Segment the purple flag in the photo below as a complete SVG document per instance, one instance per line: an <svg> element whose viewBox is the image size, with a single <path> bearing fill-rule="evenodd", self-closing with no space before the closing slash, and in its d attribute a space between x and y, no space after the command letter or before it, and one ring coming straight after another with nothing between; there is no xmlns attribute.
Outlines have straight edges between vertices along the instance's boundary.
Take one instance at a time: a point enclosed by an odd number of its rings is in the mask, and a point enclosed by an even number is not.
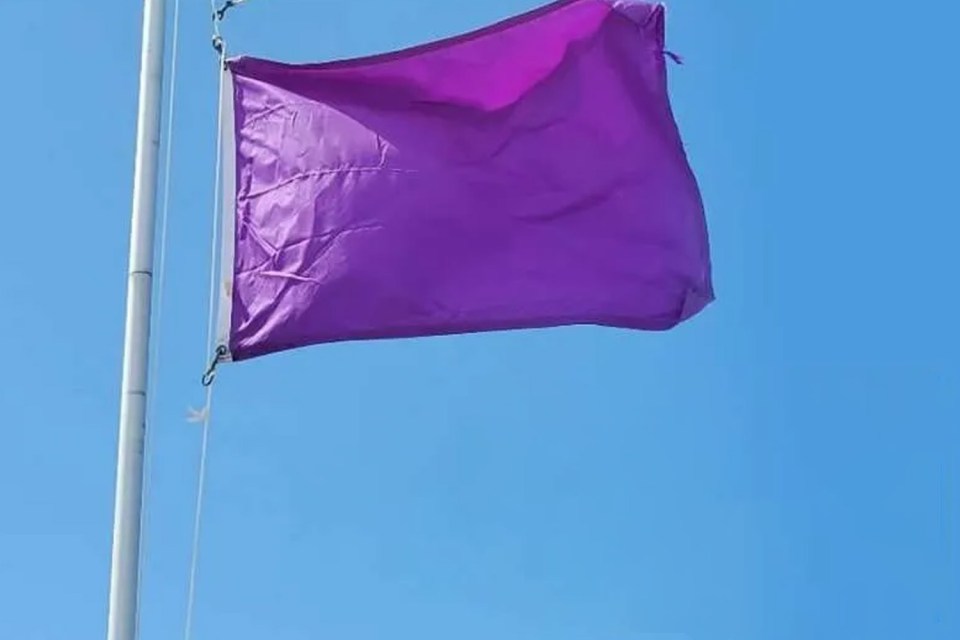
<svg viewBox="0 0 960 640"><path fill-rule="evenodd" d="M696 314L713 299L707 234L701 199L669 105L665 67L663 7L629 0L565 0L470 34L385 55L321 64L294 65L244 57L230 61L225 93L225 209L221 338L233 361L324 342L588 324L663 331Z"/></svg>

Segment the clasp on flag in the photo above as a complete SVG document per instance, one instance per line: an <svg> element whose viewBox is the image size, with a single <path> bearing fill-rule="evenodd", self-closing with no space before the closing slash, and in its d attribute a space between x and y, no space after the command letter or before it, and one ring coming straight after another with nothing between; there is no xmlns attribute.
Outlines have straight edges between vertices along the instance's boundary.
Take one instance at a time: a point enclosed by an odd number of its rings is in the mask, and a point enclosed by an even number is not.
<svg viewBox="0 0 960 640"><path fill-rule="evenodd" d="M203 375L201 379L202 385L205 387L209 387L215 381L217 365L229 354L228 348L222 345L217 348L208 368Z"/></svg>

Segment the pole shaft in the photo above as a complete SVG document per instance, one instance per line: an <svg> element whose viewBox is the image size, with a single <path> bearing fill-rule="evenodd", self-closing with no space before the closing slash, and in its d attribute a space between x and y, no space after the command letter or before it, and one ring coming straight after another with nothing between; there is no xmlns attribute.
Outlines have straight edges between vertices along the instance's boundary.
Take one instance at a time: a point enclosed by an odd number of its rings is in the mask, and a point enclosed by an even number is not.
<svg viewBox="0 0 960 640"><path fill-rule="evenodd" d="M107 640L136 640L137 614L145 423L154 244L155 208L162 88L165 6L165 0L144 0L143 27L132 212L118 447L114 523Z"/></svg>

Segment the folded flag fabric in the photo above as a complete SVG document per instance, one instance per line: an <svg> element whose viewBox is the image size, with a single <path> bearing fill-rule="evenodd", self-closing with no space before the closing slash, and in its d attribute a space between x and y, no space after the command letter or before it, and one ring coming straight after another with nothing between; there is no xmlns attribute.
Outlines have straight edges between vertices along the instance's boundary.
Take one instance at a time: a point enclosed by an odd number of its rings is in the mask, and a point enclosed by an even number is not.
<svg viewBox="0 0 960 640"><path fill-rule="evenodd" d="M587 324L664 331L691 317L713 300L708 241L701 197L670 108L667 89L663 7L629 0L564 0L473 33L388 54L337 62L295 65L245 57L229 60L224 92L225 132L223 285L220 335L228 359L240 360L319 343Z"/></svg>

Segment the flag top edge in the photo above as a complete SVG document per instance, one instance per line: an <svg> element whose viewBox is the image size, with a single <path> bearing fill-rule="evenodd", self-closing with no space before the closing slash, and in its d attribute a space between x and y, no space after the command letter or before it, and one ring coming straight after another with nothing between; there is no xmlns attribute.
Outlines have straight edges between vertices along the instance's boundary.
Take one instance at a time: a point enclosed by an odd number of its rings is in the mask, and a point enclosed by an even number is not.
<svg viewBox="0 0 960 640"><path fill-rule="evenodd" d="M648 18L641 26L645 27L658 16L664 13L665 5L659 2L647 2L643 0L555 0L555 1L476 29L450 36L386 52L319 62L291 63L244 55L240 55L227 60L227 66L234 73L241 72L250 62L259 66L272 66L280 69L315 70L339 70L397 61L493 35L525 24L549 14L579 3L594 3L604 5L611 11L637 22L630 10L639 7L649 8Z"/></svg>

